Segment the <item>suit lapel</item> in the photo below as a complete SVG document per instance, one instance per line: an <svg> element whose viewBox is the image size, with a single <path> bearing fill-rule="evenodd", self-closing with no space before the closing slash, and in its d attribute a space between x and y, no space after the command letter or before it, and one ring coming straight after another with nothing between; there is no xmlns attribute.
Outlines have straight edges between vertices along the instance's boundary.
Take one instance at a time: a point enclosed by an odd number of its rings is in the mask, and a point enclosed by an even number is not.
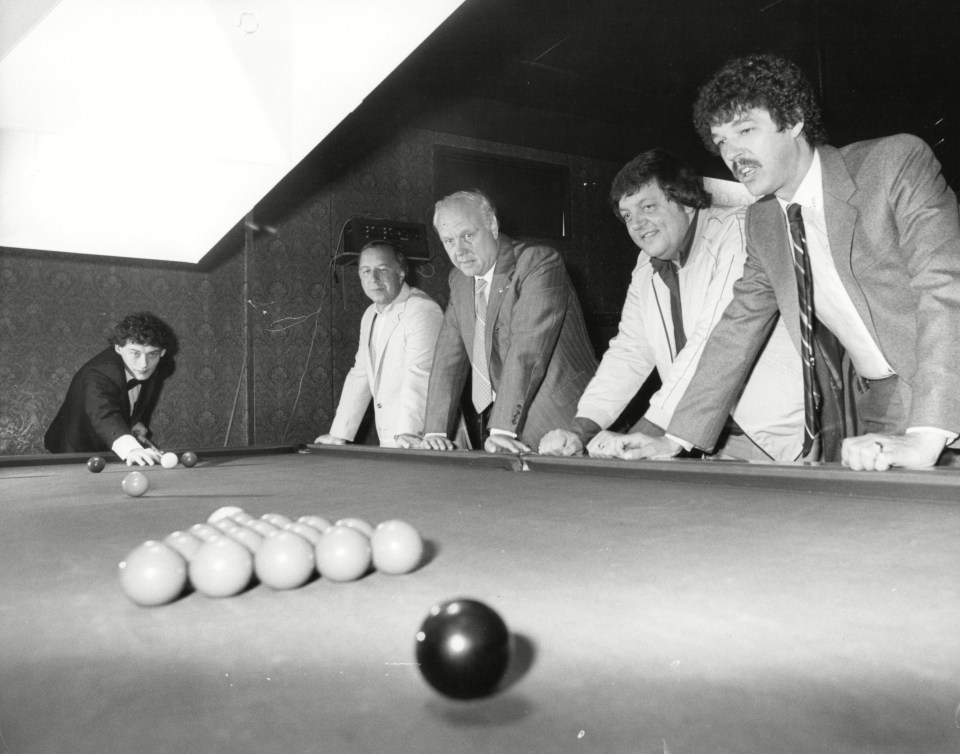
<svg viewBox="0 0 960 754"><path fill-rule="evenodd" d="M373 391L374 395L378 394L384 358L390 339L398 325L410 295L410 289L405 283L389 312L379 315L382 319L381 326L381 335L373 344L373 361L371 365L373 376Z"/></svg>
<svg viewBox="0 0 960 754"><path fill-rule="evenodd" d="M372 367L374 376L373 389L374 396L378 393L379 389L385 351L390 338L397 325L397 312L393 311L390 314L384 317L381 326L384 330L379 338L373 345L373 362Z"/></svg>
<svg viewBox="0 0 960 754"><path fill-rule="evenodd" d="M796 273L794 269L793 252L789 242L789 231L784 214L774 195L770 195L761 199L748 208L748 222L752 227L750 232L752 251L760 260L774 289L782 317L790 334L799 350L800 341L799 324L799 304Z"/></svg>
<svg viewBox="0 0 960 754"><path fill-rule="evenodd" d="M499 250L498 259L492 280L488 300L485 336L485 351L488 365L491 363L494 328L507 291L513 283L516 270L516 259L523 247L522 243L515 247L511 239L501 233L499 239Z"/></svg>
<svg viewBox="0 0 960 754"><path fill-rule="evenodd" d="M129 424L133 424L133 406L130 400L129 391L126 387L126 383L132 377L127 372L122 357L110 345L110 361L117 371L111 377L119 387L122 393L126 410L126 418ZM141 396L146 385L141 385Z"/></svg>
<svg viewBox="0 0 960 754"><path fill-rule="evenodd" d="M475 278L466 276L458 272L451 283L451 302L457 312L462 338L468 353L472 352L476 319L475 306Z"/></svg>
<svg viewBox="0 0 960 754"><path fill-rule="evenodd" d="M834 148L825 146L819 148L821 158L824 204L824 211L831 254L842 283L858 311L867 311L867 305L853 274L854 234L859 212L855 202L857 190L839 151Z"/></svg>

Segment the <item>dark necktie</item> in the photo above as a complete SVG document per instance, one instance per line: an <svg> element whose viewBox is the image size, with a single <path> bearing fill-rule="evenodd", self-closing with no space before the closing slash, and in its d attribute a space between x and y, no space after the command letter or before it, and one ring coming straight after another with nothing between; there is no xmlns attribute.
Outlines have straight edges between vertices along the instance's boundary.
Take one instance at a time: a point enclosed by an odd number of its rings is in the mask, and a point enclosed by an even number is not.
<svg viewBox="0 0 960 754"><path fill-rule="evenodd" d="M818 410L821 398L815 370L814 341L814 318L812 278L800 205L794 203L787 206L787 214L798 289L800 317L801 351L804 384L805 432L803 447L803 457L807 456L819 434Z"/></svg>
<svg viewBox="0 0 960 754"><path fill-rule="evenodd" d="M671 313L673 325L676 353L678 353L684 348L686 341L682 318L682 313L677 266L671 261L651 257L651 263L657 273L661 278L670 291Z"/></svg>

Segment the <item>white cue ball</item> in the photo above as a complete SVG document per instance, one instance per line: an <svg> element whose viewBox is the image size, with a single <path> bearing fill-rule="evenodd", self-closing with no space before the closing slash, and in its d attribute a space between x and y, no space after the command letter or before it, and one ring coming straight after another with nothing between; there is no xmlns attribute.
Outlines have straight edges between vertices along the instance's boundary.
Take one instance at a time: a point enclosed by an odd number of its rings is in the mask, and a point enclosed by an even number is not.
<svg viewBox="0 0 960 754"><path fill-rule="evenodd" d="M179 462L178 456L172 452L166 452L161 457L160 463L164 468L169 469L174 468Z"/></svg>

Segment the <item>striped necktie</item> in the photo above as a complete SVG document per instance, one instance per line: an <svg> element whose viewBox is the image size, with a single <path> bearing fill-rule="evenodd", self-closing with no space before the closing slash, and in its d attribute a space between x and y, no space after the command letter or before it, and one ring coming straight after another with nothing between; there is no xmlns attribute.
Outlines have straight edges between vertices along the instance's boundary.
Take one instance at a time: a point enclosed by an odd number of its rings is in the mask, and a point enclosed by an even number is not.
<svg viewBox="0 0 960 754"><path fill-rule="evenodd" d="M805 428L803 448L803 456L807 457L819 434L818 410L821 400L820 390L815 373L814 338L814 317L812 279L800 204L793 203L787 206L787 214L797 282L800 314L801 354L803 370L804 388Z"/></svg>
<svg viewBox="0 0 960 754"><path fill-rule="evenodd" d="M491 403L493 397L485 351L485 325L487 301L484 292L487 282L481 278L476 278L475 309L475 325L473 349L472 390L472 401L477 412L482 413Z"/></svg>

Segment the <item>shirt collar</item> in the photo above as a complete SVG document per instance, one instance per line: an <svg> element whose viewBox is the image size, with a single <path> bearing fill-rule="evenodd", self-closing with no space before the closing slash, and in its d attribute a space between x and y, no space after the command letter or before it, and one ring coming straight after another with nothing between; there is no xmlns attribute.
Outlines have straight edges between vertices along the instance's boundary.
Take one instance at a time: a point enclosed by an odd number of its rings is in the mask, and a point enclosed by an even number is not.
<svg viewBox="0 0 960 754"><path fill-rule="evenodd" d="M483 275L479 276L475 276L474 280L475 282L475 288L476 286L476 282L482 279L486 281L487 285L487 290L489 291L491 287L496 266L495 264Z"/></svg>
<svg viewBox="0 0 960 754"><path fill-rule="evenodd" d="M823 214L823 194L822 167L819 150L814 150L813 158L807 172L790 201L776 198L784 212L789 204L795 203Z"/></svg>

